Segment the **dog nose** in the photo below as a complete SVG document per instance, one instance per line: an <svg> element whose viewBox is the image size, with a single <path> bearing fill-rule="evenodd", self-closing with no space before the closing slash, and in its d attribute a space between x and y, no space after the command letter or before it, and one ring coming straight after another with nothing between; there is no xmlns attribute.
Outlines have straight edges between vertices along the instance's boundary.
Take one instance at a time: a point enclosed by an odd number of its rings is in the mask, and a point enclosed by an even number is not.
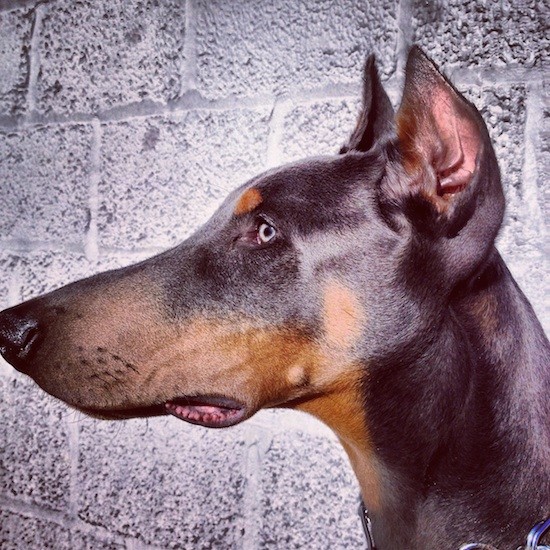
<svg viewBox="0 0 550 550"><path fill-rule="evenodd" d="M20 309L18 306L0 313L0 353L8 363L21 372L29 374L32 356L36 350L41 339L41 333L38 321L27 308Z"/></svg>

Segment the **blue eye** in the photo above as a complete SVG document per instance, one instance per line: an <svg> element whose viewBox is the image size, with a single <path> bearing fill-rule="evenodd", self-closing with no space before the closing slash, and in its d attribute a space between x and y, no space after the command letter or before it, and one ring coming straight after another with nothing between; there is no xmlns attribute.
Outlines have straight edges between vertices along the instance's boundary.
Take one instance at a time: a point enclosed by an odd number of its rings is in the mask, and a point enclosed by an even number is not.
<svg viewBox="0 0 550 550"><path fill-rule="evenodd" d="M257 239L259 244L265 244L273 240L277 234L277 230L271 225L266 222L262 222L258 227L257 232Z"/></svg>

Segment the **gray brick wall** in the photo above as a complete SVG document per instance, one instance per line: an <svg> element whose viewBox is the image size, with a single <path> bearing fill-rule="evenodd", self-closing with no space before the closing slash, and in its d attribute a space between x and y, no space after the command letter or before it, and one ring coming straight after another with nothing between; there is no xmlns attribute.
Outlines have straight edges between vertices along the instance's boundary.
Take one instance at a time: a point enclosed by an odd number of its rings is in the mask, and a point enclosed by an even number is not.
<svg viewBox="0 0 550 550"><path fill-rule="evenodd" d="M503 173L509 209L498 245L548 330L550 314L547 286L550 270L545 238L545 220L550 212L549 102L544 89L547 15L542 1L315 0L78 0L0 0L0 306L7 306L93 272L131 263L178 242L204 221L230 189L265 168L306 155L336 151L353 126L358 108L362 62L367 52L375 51L392 100L398 100L406 49L413 42L420 43L482 111L493 137ZM264 410L245 424L223 431L210 431L170 419L138 420L116 423L95 421L70 411L0 362L0 548L5 549L279 549L361 549L364 540L355 514L357 487L345 455L328 429L304 414Z"/></svg>

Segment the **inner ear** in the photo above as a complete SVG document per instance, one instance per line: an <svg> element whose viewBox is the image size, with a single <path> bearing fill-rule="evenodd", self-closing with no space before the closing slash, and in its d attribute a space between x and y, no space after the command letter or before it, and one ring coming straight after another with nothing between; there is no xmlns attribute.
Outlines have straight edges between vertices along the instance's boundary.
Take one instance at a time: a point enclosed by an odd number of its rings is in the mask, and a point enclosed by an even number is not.
<svg viewBox="0 0 550 550"><path fill-rule="evenodd" d="M396 117L398 140L403 166L408 178L409 187L420 189L425 197L431 200L441 210L447 204L440 199L448 199L466 189L471 183L477 171L477 161L483 148L483 137L479 116L476 110L447 80L421 51L415 47L410 52L407 64L403 98Z"/></svg>
<svg viewBox="0 0 550 550"><path fill-rule="evenodd" d="M394 133L394 111L390 101L382 85L376 66L375 58L372 53L367 59L364 66L363 89L362 108L355 128L348 141L340 150L341 154L351 151L358 151L365 152L371 149L377 142L389 137Z"/></svg>

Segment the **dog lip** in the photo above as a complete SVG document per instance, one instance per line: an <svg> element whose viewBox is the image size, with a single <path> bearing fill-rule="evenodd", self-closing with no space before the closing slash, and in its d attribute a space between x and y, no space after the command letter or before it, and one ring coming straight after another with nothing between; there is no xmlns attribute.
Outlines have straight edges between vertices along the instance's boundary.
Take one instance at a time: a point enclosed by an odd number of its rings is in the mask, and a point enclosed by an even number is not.
<svg viewBox="0 0 550 550"><path fill-rule="evenodd" d="M197 396L179 397L175 399L167 401L164 406L167 413L193 424L214 428L220 428L232 426L244 420L247 416L247 409L245 405L235 400L225 396L213 395L201 395Z"/></svg>
<svg viewBox="0 0 550 550"><path fill-rule="evenodd" d="M78 410L94 418L105 420L124 420L134 418L143 418L166 415L166 411L162 405L154 405L130 408L112 409L105 409L85 407L74 405L73 406Z"/></svg>

